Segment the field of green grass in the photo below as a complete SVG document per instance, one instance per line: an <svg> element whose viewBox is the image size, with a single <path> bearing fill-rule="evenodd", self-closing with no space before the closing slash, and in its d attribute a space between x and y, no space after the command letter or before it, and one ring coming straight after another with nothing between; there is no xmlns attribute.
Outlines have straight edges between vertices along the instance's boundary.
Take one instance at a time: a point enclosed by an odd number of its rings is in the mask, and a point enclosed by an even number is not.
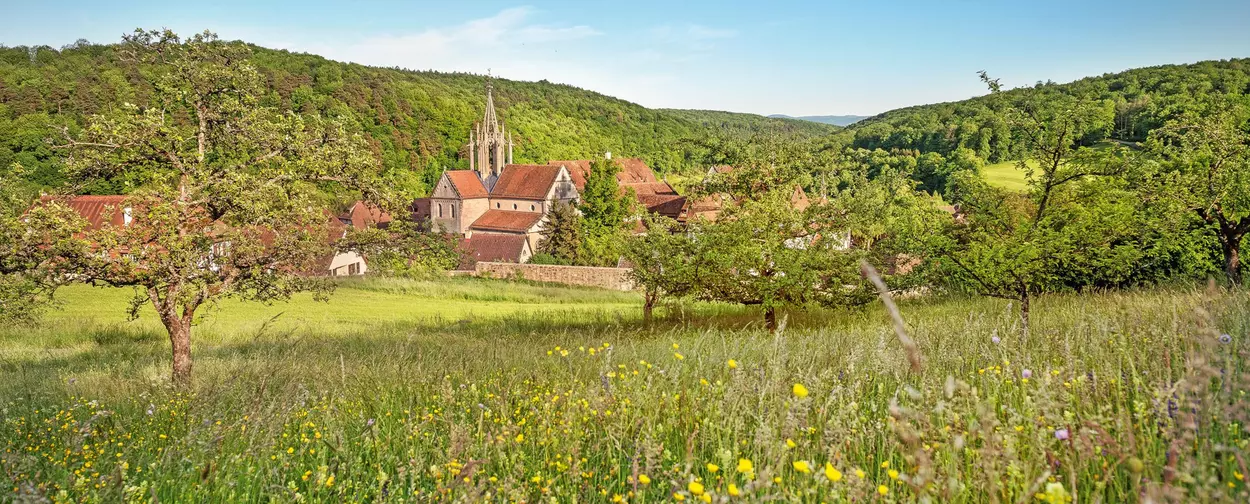
<svg viewBox="0 0 1250 504"><path fill-rule="evenodd" d="M981 167L981 172L984 179L991 185L1011 190L1023 190L1027 189L1027 179L1024 171L1019 168L1017 160L991 164ZM1037 164L1035 161L1029 161L1030 166L1036 168Z"/></svg>
<svg viewBox="0 0 1250 504"><path fill-rule="evenodd" d="M1009 304L995 300L956 298L915 299L901 304L907 332L918 344L920 366L913 369L882 308L794 312L775 338L762 329L757 312L728 306L671 306L653 326L642 325L635 294L468 279L417 281L373 279L342 284L328 305L304 299L268 307L224 303L196 329L194 383L182 390L168 384L168 342L149 317L124 322L125 292L79 289L65 292L65 307L34 328L0 328L0 476L0 501L117 502L735 502L1112 502L1139 501L1246 502L1248 419L1250 296L1240 291L1185 289L1043 297L1035 303L1031 336L1025 340Z"/></svg>

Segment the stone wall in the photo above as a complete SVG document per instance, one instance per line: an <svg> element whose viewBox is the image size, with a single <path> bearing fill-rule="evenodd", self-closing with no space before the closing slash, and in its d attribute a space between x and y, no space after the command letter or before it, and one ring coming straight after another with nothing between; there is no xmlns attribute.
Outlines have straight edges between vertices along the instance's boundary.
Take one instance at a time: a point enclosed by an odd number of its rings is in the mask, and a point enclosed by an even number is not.
<svg viewBox="0 0 1250 504"><path fill-rule="evenodd" d="M628 277L629 268L569 266L509 263L495 262L477 262L473 273L475 276L508 279L522 279L531 281L595 287L624 291L633 290L633 284Z"/></svg>

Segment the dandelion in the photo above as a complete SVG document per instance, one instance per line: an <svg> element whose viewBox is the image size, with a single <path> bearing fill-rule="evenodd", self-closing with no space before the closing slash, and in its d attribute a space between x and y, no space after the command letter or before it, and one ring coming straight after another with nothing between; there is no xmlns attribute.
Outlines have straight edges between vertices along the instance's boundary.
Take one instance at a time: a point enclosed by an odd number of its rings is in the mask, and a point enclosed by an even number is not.
<svg viewBox="0 0 1250 504"><path fill-rule="evenodd" d="M685 356L680 353L676 352L673 353L674 357L678 360L684 360Z"/></svg>
<svg viewBox="0 0 1250 504"><path fill-rule="evenodd" d="M1069 430L1065 428L1060 428L1062 429L1057 429L1054 433L1055 438L1059 440L1067 440L1070 438L1070 434Z"/></svg>
<svg viewBox="0 0 1250 504"><path fill-rule="evenodd" d="M727 366L731 369L735 369L739 366L738 365L737 361L733 359L729 359L727 362Z"/></svg>
<svg viewBox="0 0 1250 504"><path fill-rule="evenodd" d="M691 481L688 485L688 490L694 495L701 495L704 491L704 485L697 481Z"/></svg>
<svg viewBox="0 0 1250 504"><path fill-rule="evenodd" d="M794 383L792 390L793 394L800 399L805 398L809 395L808 389L803 385L799 383Z"/></svg>
<svg viewBox="0 0 1250 504"><path fill-rule="evenodd" d="M699 500L705 503L709 503L712 501L712 497L710 493L705 493L699 496Z"/></svg>
<svg viewBox="0 0 1250 504"><path fill-rule="evenodd" d="M708 463L706 466L707 470L711 473L715 473L719 471L719 466L713 463Z"/></svg>
<svg viewBox="0 0 1250 504"><path fill-rule="evenodd" d="M883 461L880 465L881 468L885 469L890 467L890 461L886 460L887 461Z"/></svg>
<svg viewBox="0 0 1250 504"><path fill-rule="evenodd" d="M524 438L524 437L523 433L518 433L515 439L515 442L519 443L523 442Z"/></svg>
<svg viewBox="0 0 1250 504"><path fill-rule="evenodd" d="M881 496L885 496L889 494L889 489L887 486L883 485L879 485L877 489L877 491Z"/></svg>
<svg viewBox="0 0 1250 504"><path fill-rule="evenodd" d="M898 480L899 476L899 472L896 470L892 469L888 471L888 475L890 479Z"/></svg>
<svg viewBox="0 0 1250 504"><path fill-rule="evenodd" d="M674 493L673 496L674 500L680 502L685 500L685 496L679 493Z"/></svg>
<svg viewBox="0 0 1250 504"><path fill-rule="evenodd" d="M644 485L648 485L651 483L651 479L646 475L642 474L638 476L638 482Z"/></svg>
<svg viewBox="0 0 1250 504"><path fill-rule="evenodd" d="M749 473L753 471L753 466L752 462L748 459L740 458L737 464L737 468L736 468L739 473Z"/></svg>
<svg viewBox="0 0 1250 504"><path fill-rule="evenodd" d="M810 473L810 469L809 464L805 461L799 460L801 461L796 461L792 464L795 470L801 473L807 474Z"/></svg>
<svg viewBox="0 0 1250 504"><path fill-rule="evenodd" d="M792 439L788 438L785 441L787 448L792 449L796 447L797 445Z"/></svg>
<svg viewBox="0 0 1250 504"><path fill-rule="evenodd" d="M612 502L616 503L620 503L624 501L624 497L620 494L614 494L612 500Z"/></svg>
<svg viewBox="0 0 1250 504"><path fill-rule="evenodd" d="M1052 483L1048 483L1045 488L1045 501L1049 504L1066 504L1072 500L1071 497L1061 483L1054 482Z"/></svg>
<svg viewBox="0 0 1250 504"><path fill-rule="evenodd" d="M835 483L841 480L843 475L839 470L835 468L832 464L827 462L824 467L824 473L828 480Z"/></svg>
<svg viewBox="0 0 1250 504"><path fill-rule="evenodd" d="M329 475L325 482L325 486L328 488L333 486L335 480L335 476L333 475Z"/></svg>
<svg viewBox="0 0 1250 504"><path fill-rule="evenodd" d="M861 480L866 478L866 473L862 469L856 468L854 472L857 478L861 479Z"/></svg>
<svg viewBox="0 0 1250 504"><path fill-rule="evenodd" d="M730 483L727 490L730 496L739 496L740 492L739 488L734 484Z"/></svg>

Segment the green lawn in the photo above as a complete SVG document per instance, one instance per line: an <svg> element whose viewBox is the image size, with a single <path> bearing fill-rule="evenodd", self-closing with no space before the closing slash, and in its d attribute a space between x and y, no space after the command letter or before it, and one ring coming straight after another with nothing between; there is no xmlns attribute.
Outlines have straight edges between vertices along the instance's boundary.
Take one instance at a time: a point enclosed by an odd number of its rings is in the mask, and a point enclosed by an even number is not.
<svg viewBox="0 0 1250 504"><path fill-rule="evenodd" d="M1013 307L1000 300L952 297L905 300L900 307L921 366L913 367L881 307L790 312L785 329L775 337L762 330L758 310L703 304L670 307L652 327L641 324L636 294L472 279L425 281L371 279L343 283L329 304L303 299L267 307L226 302L195 329L193 383L184 390L169 385L169 344L150 318L124 322L125 291L76 288L64 292L65 308L35 327L0 329L0 502L612 502L871 502L1072 502L1127 502L1168 493L1201 502L1248 502L1242 460L1250 460L1246 392L1250 297L1239 291L1179 289L1043 297L1034 301L1032 335L1023 338ZM262 323L283 312L264 332Z"/></svg>
<svg viewBox="0 0 1250 504"><path fill-rule="evenodd" d="M984 178L989 184L1006 189L1013 190L1023 190L1027 189L1027 183L1024 171L1019 168L1017 161L1010 161L987 165L981 168L981 173ZM1036 168L1037 164L1035 161L1028 161L1030 166Z"/></svg>

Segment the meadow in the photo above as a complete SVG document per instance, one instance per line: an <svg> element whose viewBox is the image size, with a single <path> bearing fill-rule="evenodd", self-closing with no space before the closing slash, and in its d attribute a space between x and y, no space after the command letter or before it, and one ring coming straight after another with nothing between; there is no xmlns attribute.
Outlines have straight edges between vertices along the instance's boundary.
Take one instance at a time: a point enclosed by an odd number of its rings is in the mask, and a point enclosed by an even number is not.
<svg viewBox="0 0 1250 504"><path fill-rule="evenodd" d="M64 307L33 328L0 328L0 497L0 501L111 502L682 502L1094 502L1159 501L1247 502L1246 484L1249 295L1237 290L1186 288L1047 296L1036 301L1031 336L1023 338L1011 305L991 299L921 298L900 303L906 331L919 345L914 354L902 347L883 308L791 312L777 336L764 331L755 311L724 305L674 305L652 326L641 323L638 296L628 293L468 279L429 281L370 279L344 282L328 304L304 298L270 306L223 303L196 328L194 381L187 390L168 384L168 342L149 312L129 323L124 315L128 291L76 288L63 293Z"/></svg>
<svg viewBox="0 0 1250 504"><path fill-rule="evenodd" d="M997 163L989 164L981 168L982 177L991 185L1005 189L1022 191L1028 188L1026 175L1024 171L1019 168L1018 162L1014 161L1008 161ZM1032 167L1036 168L1037 163L1033 161L1028 161Z"/></svg>

